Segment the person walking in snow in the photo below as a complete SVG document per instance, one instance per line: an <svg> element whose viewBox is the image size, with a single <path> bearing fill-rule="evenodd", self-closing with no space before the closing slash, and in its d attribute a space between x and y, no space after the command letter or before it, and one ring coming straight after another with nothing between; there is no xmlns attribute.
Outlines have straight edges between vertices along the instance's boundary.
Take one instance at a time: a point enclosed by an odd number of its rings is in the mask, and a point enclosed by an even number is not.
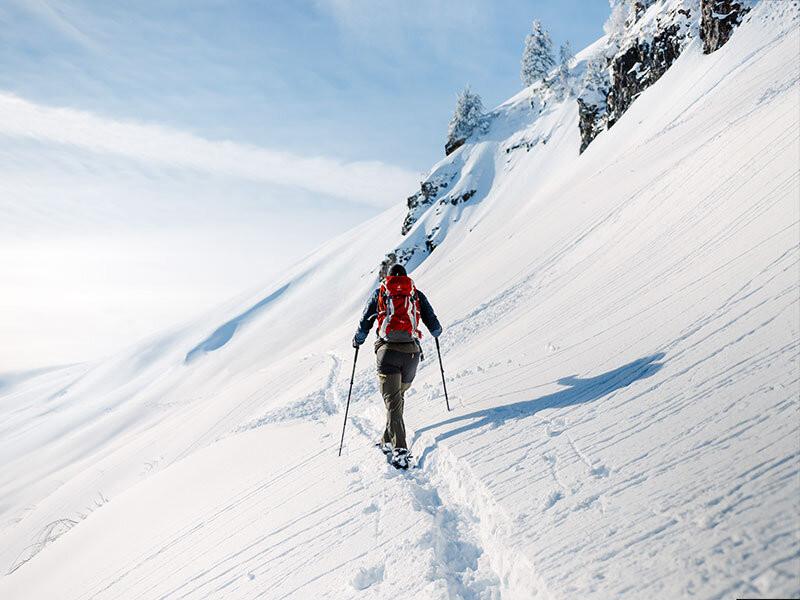
<svg viewBox="0 0 800 600"><path fill-rule="evenodd" d="M392 465L399 468L407 468L411 457L408 451L403 418L404 396L415 376L421 354L419 323L420 317L432 336L437 337L442 333L442 328L426 296L418 290L402 265L395 264L391 267L388 274L369 298L353 340L353 346L358 347L364 343L376 317L378 322L375 346L379 384L387 411L386 424L380 445L385 454L391 454Z"/></svg>

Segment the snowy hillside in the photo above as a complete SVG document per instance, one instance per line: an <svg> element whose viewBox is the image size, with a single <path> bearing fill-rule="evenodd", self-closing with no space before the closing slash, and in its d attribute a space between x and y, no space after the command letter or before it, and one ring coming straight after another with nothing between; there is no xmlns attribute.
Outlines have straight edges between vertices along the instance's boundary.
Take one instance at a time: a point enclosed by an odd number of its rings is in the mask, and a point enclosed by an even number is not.
<svg viewBox="0 0 800 600"><path fill-rule="evenodd" d="M724 46L705 55L701 38L688 32L676 61L631 103L610 129L604 125L582 154L578 103L529 88L491 111L487 128L432 168L426 182L439 182L408 207L401 204L319 249L281 278L200 320L173 330L98 364L77 365L0 382L0 599L183 598L712 598L800 596L800 50L798 2L757 3ZM407 399L406 422L421 468L396 472L372 446L384 420L369 343L360 351L343 456L337 456L357 318L388 253L406 262L444 324L442 346L453 410L447 414L434 350L426 337L426 357ZM607 39L577 55L576 75Z"/></svg>

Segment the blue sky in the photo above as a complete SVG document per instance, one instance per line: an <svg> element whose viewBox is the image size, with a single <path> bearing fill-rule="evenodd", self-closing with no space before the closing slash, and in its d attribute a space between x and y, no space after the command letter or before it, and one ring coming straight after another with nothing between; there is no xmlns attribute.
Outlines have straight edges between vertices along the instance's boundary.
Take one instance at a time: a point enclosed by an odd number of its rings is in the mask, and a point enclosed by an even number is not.
<svg viewBox="0 0 800 600"><path fill-rule="evenodd" d="M495 105L519 90L519 59L524 38L534 17L543 21L557 44L569 39L576 51L600 36L609 9L607 0L467 0L463 1L289 0L254 1L220 0L108 2L65 0L10 0L1 10L0 88L34 102L79 108L110 117L160 123L215 139L228 139L307 153L337 156L349 160L376 159L420 172L441 156L443 140L456 92L467 83L483 95L486 106Z"/></svg>
<svg viewBox="0 0 800 600"><path fill-rule="evenodd" d="M0 372L97 358L206 311L246 289L266 288L279 273L323 242L413 194L423 173L442 157L445 134L457 92L468 82L490 108L520 90L519 58L532 18L541 19L557 44L569 39L576 51L598 38L609 9L606 0L437 0L404 2L376 0L257 1L229 0L138 0L134 2L83 0L7 0L0 4L0 274L4 286L0 307Z"/></svg>

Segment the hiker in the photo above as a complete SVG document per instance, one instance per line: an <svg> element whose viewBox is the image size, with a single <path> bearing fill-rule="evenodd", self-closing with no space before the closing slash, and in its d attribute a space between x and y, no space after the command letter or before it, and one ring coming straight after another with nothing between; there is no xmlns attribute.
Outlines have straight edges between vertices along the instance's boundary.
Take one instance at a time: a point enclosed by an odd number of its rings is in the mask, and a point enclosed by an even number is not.
<svg viewBox="0 0 800 600"><path fill-rule="evenodd" d="M408 451L403 418L404 396L414 379L421 354L419 323L420 318L432 335L437 338L441 333L441 326L429 302L423 293L416 288L402 265L394 264L387 275L370 297L353 340L353 346L357 348L364 343L376 317L378 322L375 346L379 384L387 411L386 425L380 445L384 453L391 456L392 465L399 468L407 468L411 457Z"/></svg>

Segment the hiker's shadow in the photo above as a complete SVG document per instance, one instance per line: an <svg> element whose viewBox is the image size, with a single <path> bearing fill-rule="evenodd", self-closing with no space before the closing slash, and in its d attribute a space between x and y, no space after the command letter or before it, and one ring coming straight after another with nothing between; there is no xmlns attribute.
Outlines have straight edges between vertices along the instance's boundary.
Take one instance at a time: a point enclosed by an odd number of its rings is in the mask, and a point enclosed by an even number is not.
<svg viewBox="0 0 800 600"><path fill-rule="evenodd" d="M534 399L472 412L447 419L416 430L417 435L452 424L462 422L466 423L437 435L433 444L426 447L419 459L418 464L422 466L427 455L436 447L437 443L470 430L488 426L497 427L509 420L517 420L529 417L542 410L557 408L591 402L601 398L636 381L652 376L664 366L660 361L666 354L657 353L628 363L611 371L589 378L579 378L575 376L569 376L558 380L558 384L569 387L547 395Z"/></svg>

